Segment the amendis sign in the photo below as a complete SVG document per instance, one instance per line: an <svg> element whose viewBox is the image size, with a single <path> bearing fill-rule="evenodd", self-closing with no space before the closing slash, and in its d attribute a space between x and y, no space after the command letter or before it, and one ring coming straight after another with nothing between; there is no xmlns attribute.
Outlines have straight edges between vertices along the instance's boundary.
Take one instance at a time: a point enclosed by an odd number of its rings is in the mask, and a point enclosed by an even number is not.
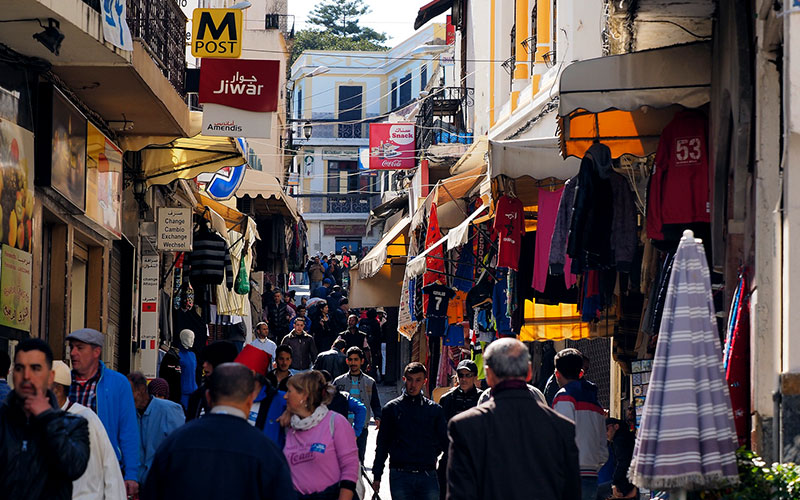
<svg viewBox="0 0 800 500"><path fill-rule="evenodd" d="M192 19L191 52L194 57L211 58L237 58L241 57L243 17L241 9L194 9Z"/></svg>

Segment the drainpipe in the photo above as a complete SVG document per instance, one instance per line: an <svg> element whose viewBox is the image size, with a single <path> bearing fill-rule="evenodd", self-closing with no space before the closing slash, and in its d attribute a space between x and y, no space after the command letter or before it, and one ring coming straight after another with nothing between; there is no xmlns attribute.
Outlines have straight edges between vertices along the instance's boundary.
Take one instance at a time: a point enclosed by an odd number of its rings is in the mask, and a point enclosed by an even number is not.
<svg viewBox="0 0 800 500"><path fill-rule="evenodd" d="M781 411L782 395L779 383L779 387L777 391L773 393L773 424L772 443L773 447L772 454L773 461L782 462L782 424Z"/></svg>

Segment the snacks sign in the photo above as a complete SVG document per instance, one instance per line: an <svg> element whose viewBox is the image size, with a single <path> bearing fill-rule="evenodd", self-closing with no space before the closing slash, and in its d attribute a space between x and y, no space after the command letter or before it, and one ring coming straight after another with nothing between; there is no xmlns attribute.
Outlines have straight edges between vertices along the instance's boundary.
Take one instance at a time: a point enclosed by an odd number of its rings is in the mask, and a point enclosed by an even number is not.
<svg viewBox="0 0 800 500"><path fill-rule="evenodd" d="M394 169L410 169L416 167L415 148L415 126L411 123L374 123L370 125L369 138L369 169L379 170Z"/></svg>

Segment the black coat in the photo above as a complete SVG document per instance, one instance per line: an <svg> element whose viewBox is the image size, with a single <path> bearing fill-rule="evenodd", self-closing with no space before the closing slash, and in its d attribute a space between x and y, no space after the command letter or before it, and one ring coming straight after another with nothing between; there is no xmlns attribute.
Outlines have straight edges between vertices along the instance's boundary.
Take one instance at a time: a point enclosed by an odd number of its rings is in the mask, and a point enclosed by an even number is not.
<svg viewBox="0 0 800 500"><path fill-rule="evenodd" d="M627 474L632 458L635 442L635 438L631 431L621 426L615 433L612 444L615 460L615 466L612 480L612 484L618 488L623 495L627 495L635 486L628 480Z"/></svg>
<svg viewBox="0 0 800 500"><path fill-rule="evenodd" d="M490 401L455 416L448 425L450 443L447 476L447 500L485 499L492 498L508 500L573 500L581 498L580 475L574 425L571 421L540 404L527 389L508 389L495 394Z"/></svg>
<svg viewBox="0 0 800 500"><path fill-rule="evenodd" d="M455 387L440 397L439 403L443 410L447 423L456 415L460 413L476 406L481 395L482 391L476 388L469 391L465 392L459 387Z"/></svg>
<svg viewBox="0 0 800 500"><path fill-rule="evenodd" d="M164 500L231 499L290 500L296 498L287 462L278 446L244 419L236 416L212 413L179 428L164 440L156 453L149 473L140 494L142 500Z"/></svg>
<svg viewBox="0 0 800 500"><path fill-rule="evenodd" d="M70 499L72 495L72 482L80 477L87 468L90 451L88 423L84 418L63 411L57 408L55 397L50 394L52 408L28 420L23 410L23 400L11 391L4 405L0 406L0 498L35 500Z"/></svg>

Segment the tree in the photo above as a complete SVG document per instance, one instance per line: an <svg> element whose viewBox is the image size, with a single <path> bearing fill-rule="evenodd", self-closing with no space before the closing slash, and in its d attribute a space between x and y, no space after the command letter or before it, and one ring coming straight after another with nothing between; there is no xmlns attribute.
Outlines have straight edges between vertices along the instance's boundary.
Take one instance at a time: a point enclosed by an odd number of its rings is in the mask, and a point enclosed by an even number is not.
<svg viewBox="0 0 800 500"><path fill-rule="evenodd" d="M334 34L328 31L324 31L313 29L305 29L297 32L292 42L291 55L289 68L299 56L306 50L325 50L358 51L382 51L387 48L373 41L360 38L354 38Z"/></svg>
<svg viewBox="0 0 800 500"><path fill-rule="evenodd" d="M385 42L387 38L385 34L377 32L372 29L360 26L359 21L360 17L369 12L369 7L364 4L364 0L326 0L322 3L317 5L309 14L308 23L319 26L326 32L339 36L368 41L378 44Z"/></svg>

